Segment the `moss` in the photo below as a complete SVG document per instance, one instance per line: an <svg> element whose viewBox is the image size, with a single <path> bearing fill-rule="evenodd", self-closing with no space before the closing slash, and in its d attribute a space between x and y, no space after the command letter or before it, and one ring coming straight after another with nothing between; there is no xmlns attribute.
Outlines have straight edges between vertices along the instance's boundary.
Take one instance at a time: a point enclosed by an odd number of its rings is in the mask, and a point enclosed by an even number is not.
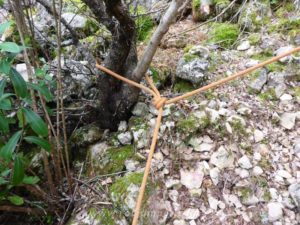
<svg viewBox="0 0 300 225"><path fill-rule="evenodd" d="M249 133L247 133L245 128L241 121L241 120L234 118L233 119L230 124L231 124L232 127L234 132L238 135L241 136L246 136L247 138L248 134Z"/></svg>
<svg viewBox="0 0 300 225"><path fill-rule="evenodd" d="M272 168L272 164L271 164L270 160L264 157L264 158L261 159L258 164L262 169L267 170L268 170Z"/></svg>
<svg viewBox="0 0 300 225"><path fill-rule="evenodd" d="M265 66L270 72L280 72L284 70L285 69L285 65L280 62L275 62L270 64L269 64ZM272 51L270 49L269 51L265 51L259 54L254 55L250 58L258 60L262 62L267 60L271 58L273 55Z"/></svg>
<svg viewBox="0 0 300 225"><path fill-rule="evenodd" d="M270 101L277 100L276 93L275 94L275 89L273 88L269 88L267 91L263 92L258 95L259 99L263 101Z"/></svg>
<svg viewBox="0 0 300 225"><path fill-rule="evenodd" d="M291 33L292 35L294 30L295 31L299 30L300 24L300 18L298 17L293 17L289 18L288 16L283 16L282 18L281 16L278 22L273 24L268 28L268 32L272 33L273 32L282 32L280 33L293 32Z"/></svg>
<svg viewBox="0 0 300 225"><path fill-rule="evenodd" d="M300 87L295 87L293 88L294 92L294 96L298 98L300 97Z"/></svg>
<svg viewBox="0 0 300 225"><path fill-rule="evenodd" d="M132 13L136 14L137 17L135 21L137 29L137 35L138 41L145 41L150 35L155 25L155 23L151 17L152 16L142 14L146 14L147 10L143 7L142 6L138 6L136 9L132 8L130 10Z"/></svg>
<svg viewBox="0 0 300 225"><path fill-rule="evenodd" d="M241 198L242 202L245 202L253 193L253 189L249 187L239 187L238 190L239 195Z"/></svg>
<svg viewBox="0 0 300 225"><path fill-rule="evenodd" d="M127 175L116 180L109 189L109 192L112 200L115 204L115 206L119 207L121 210L125 215L130 217L132 213L132 209L130 209L126 203L127 201L131 202L133 199L130 198L136 198L135 194L138 194L138 192L135 193L129 192L130 186L134 185L137 187L137 191L141 183L143 178L143 173L140 173L136 172L134 173L127 174ZM145 192L145 194L143 202L147 202L147 200L152 190L153 186L151 182L148 182Z"/></svg>
<svg viewBox="0 0 300 225"><path fill-rule="evenodd" d="M231 3L230 2L229 0L213 0L213 4L215 4L217 6L222 6L222 8L227 6Z"/></svg>
<svg viewBox="0 0 300 225"><path fill-rule="evenodd" d="M141 129L146 130L150 127L149 126L147 122L144 118L140 117L131 117L129 121L129 127L131 131L137 131Z"/></svg>
<svg viewBox="0 0 300 225"><path fill-rule="evenodd" d="M194 90L194 88L192 84L193 83L188 82L190 81L181 80L181 79L177 81L174 86L174 91L181 93L184 93L189 92L193 90Z"/></svg>
<svg viewBox="0 0 300 225"><path fill-rule="evenodd" d="M118 179L116 181L110 188L110 193L115 193L119 195L123 195L127 190L130 184L138 185L139 186L141 184L143 176L143 173L132 173L128 175Z"/></svg>
<svg viewBox="0 0 300 225"><path fill-rule="evenodd" d="M190 62L195 59L199 58L199 56L190 54L189 53L185 53L183 57L185 62L188 63L186 62Z"/></svg>
<svg viewBox="0 0 300 225"><path fill-rule="evenodd" d="M238 25L229 23L213 23L212 26L212 28L209 33L211 43L215 43L219 44L223 47L228 48L237 40L239 33L239 29Z"/></svg>
<svg viewBox="0 0 300 225"><path fill-rule="evenodd" d="M261 39L261 35L258 33L253 33L249 35L248 39L251 45L256 45L260 43Z"/></svg>
<svg viewBox="0 0 300 225"><path fill-rule="evenodd" d="M196 132L201 129L203 129L209 125L210 123L210 121L206 114L205 116L204 114L201 118L199 118L192 114L191 114L185 118L179 120L176 125L179 131L180 131L185 134L192 134Z"/></svg>
<svg viewBox="0 0 300 225"><path fill-rule="evenodd" d="M134 150L132 145L129 145L118 148L113 148L106 150L106 151L103 156L99 156L102 158L92 159L91 160L93 163L95 172L100 175L114 173L122 171L124 169L124 165L125 161L134 155Z"/></svg>
<svg viewBox="0 0 300 225"><path fill-rule="evenodd" d="M201 0L193 0L192 3L192 7L197 10L200 8L201 4Z"/></svg>
<svg viewBox="0 0 300 225"><path fill-rule="evenodd" d="M187 44L185 48L184 49L184 53L188 53L194 46L195 45Z"/></svg>

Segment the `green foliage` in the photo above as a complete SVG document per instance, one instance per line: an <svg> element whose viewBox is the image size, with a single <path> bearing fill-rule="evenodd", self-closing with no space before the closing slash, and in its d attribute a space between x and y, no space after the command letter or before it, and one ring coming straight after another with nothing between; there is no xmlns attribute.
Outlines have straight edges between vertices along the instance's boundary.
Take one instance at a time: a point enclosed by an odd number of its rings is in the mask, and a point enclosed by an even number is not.
<svg viewBox="0 0 300 225"><path fill-rule="evenodd" d="M25 201L22 197L15 194L15 187L25 185L33 185L39 182L39 178L35 176L31 176L27 175L28 164L28 160L21 150L25 142L36 145L49 152L51 148L50 144L45 138L48 134L48 129L45 123L37 113L32 110L32 102L30 94L29 87L38 92L48 101L52 101L53 97L48 88L51 80L43 69L36 69L36 83L32 83L26 82L22 76L17 70L13 68L13 64L15 56L20 53L25 48L13 42L2 42L0 45L0 130L1 141L0 146L0 201L8 201L12 204L17 205L23 205ZM11 22L7 22L0 25L0 35L10 28Z"/></svg>
<svg viewBox="0 0 300 225"><path fill-rule="evenodd" d="M135 21L137 29L137 35L138 41L145 41L149 36L155 24L152 18L148 15L143 15L147 13L146 9L141 6L139 6L135 9L131 9L130 12L131 10L136 17L137 17Z"/></svg>
<svg viewBox="0 0 300 225"><path fill-rule="evenodd" d="M197 10L198 9L200 8L201 4L201 0L193 0L192 3L192 7Z"/></svg>
<svg viewBox="0 0 300 225"><path fill-rule="evenodd" d="M210 38L210 42L218 44L223 47L228 48L237 40L239 33L239 29L238 25L229 23L213 23L212 28L209 33Z"/></svg>

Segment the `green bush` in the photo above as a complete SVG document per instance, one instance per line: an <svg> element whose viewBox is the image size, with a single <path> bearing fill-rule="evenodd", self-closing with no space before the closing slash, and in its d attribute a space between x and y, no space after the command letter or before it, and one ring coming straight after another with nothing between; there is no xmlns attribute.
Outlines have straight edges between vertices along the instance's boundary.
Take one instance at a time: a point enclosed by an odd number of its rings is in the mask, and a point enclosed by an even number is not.
<svg viewBox="0 0 300 225"><path fill-rule="evenodd" d="M36 176L26 173L31 161L23 154L22 147L25 142L39 146L45 151L50 152L51 146L47 140L48 134L48 129L46 124L40 116L32 110L32 101L29 89L30 88L38 92L44 97L46 101L51 101L53 97L48 89L46 78L50 80L44 71L40 69L36 69L36 83L26 82L23 78L12 66L15 56L25 49L13 42L2 42L0 46L0 134L0 202L4 201L9 202L15 205L20 205L24 204L24 199L15 193L15 187L25 185L33 185L39 182L40 179ZM0 25L0 34L10 27L11 23L7 22Z"/></svg>

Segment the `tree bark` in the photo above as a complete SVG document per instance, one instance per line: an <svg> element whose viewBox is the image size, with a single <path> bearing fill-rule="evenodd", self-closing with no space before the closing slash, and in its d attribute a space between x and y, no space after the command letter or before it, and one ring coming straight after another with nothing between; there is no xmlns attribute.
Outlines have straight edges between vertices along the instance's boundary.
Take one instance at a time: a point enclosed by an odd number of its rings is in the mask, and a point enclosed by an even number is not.
<svg viewBox="0 0 300 225"><path fill-rule="evenodd" d="M171 24L175 19L179 9L185 0L173 0L155 32L154 33L144 54L139 62L137 61L136 42L136 33L135 22L131 17L126 5L120 0L82 0L89 7L100 23L105 25L112 35L112 41L108 55L103 62L104 66L111 70L139 83L148 69L161 40ZM99 115L99 122L101 127L115 130L121 120L126 120L130 117L132 109L137 101L140 90L119 81L114 78L99 71L98 86L99 90L99 94L98 98L99 106L96 114Z"/></svg>

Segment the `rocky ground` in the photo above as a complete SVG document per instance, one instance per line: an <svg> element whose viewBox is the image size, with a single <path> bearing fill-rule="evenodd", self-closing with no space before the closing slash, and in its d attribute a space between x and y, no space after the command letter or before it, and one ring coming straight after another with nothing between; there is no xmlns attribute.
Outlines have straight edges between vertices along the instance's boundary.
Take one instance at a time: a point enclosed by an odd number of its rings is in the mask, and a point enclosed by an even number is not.
<svg viewBox="0 0 300 225"><path fill-rule="evenodd" d="M194 225L207 224L255 224L293 225L300 224L300 67L300 54L295 54L250 74L246 78L237 80L218 88L165 107L158 143L154 157L140 220L140 224ZM195 29L201 22L195 23L190 16L175 23L163 40L149 71L155 83L163 95L170 98L233 74L300 45L300 11L292 3L280 4L271 10L269 1L249 1L244 5L222 14L209 23ZM151 99L142 93L139 101L132 112L133 116L128 122L122 121L117 132L103 131L93 124L77 129L71 136L72 154L76 160L77 177L78 181L76 203L69 225L99 225L130 224L149 149L157 111L151 104ZM88 102L95 99L97 89L93 83L95 73L90 65L94 65L94 57L104 57L111 37L104 28L99 30L93 35L95 26L80 9L82 5L63 10L63 16L75 30L79 30L86 35L76 50L71 46L64 47L64 84L66 88L65 99L71 105L66 105L67 109L82 106L81 98ZM46 48L50 41L54 45L55 39L48 29L55 23L40 5L34 18L38 40ZM231 1L216 1L216 12L220 13ZM70 34L63 28L63 44L69 45ZM25 64L18 64L16 68L26 79ZM147 38L139 43L138 51L143 52L147 43ZM56 60L50 63L50 69L55 68ZM143 1L147 7L151 7L150 1ZM161 16L155 13L155 20ZM54 52L48 51L50 58Z"/></svg>
<svg viewBox="0 0 300 225"><path fill-rule="evenodd" d="M300 81L300 54L285 58L278 62L252 73L244 78L173 105L165 106L158 144L152 163L151 173L148 183L140 224L170 224L174 225L217 224L279 224L295 225L300 224ZM296 10L290 11L283 7L275 13L265 14L269 22L249 31L239 31L238 38L233 42L219 47L207 41L213 28L210 24L184 34L178 31L195 26L190 17L173 25L155 57L152 70L153 79L165 95L169 97L195 88L252 66L264 60L300 44L299 27L299 14ZM84 205L80 205L69 224L129 224L142 176L157 112L151 104L150 99L141 94L141 99L133 111L133 116L130 121L121 123L117 133L103 133L91 126L84 129L75 136L86 144L102 138L100 142L90 146L87 161L87 171L90 176L80 188ZM290 24L294 19L298 25L291 27L288 34L277 29L286 23ZM143 43L139 48L141 52L144 48Z"/></svg>

